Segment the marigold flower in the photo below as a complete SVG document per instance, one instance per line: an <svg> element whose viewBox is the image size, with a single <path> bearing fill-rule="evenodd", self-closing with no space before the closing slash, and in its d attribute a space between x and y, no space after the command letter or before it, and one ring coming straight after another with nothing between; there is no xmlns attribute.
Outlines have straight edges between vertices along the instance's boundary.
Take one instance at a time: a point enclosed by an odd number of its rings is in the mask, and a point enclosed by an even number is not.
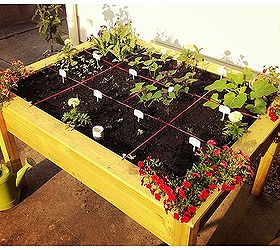
<svg viewBox="0 0 280 250"><path fill-rule="evenodd" d="M220 163L221 166L223 166L221 167L225 169L226 167L227 169L228 163L224 160L223 159Z"/></svg>
<svg viewBox="0 0 280 250"><path fill-rule="evenodd" d="M207 177L211 177L212 175L213 174L209 171L206 171L205 174Z"/></svg>
<svg viewBox="0 0 280 250"><path fill-rule="evenodd" d="M233 111L235 112L231 112L228 116L229 120L234 123L239 122L241 121L243 117L242 113L241 113L238 111Z"/></svg>
<svg viewBox="0 0 280 250"><path fill-rule="evenodd" d="M216 166L217 165L213 165L212 168L212 169L215 173L217 168Z"/></svg>
<svg viewBox="0 0 280 250"><path fill-rule="evenodd" d="M242 177L240 176L235 176L234 179L234 184L238 184L242 182Z"/></svg>
<svg viewBox="0 0 280 250"><path fill-rule="evenodd" d="M146 188L151 189L152 187L152 185L150 184L146 184Z"/></svg>
<svg viewBox="0 0 280 250"><path fill-rule="evenodd" d="M192 177L196 178L194 179L199 179L201 177L199 173L195 172L192 174Z"/></svg>
<svg viewBox="0 0 280 250"><path fill-rule="evenodd" d="M225 191L227 187L227 184L225 183L223 183L221 189L223 191Z"/></svg>
<svg viewBox="0 0 280 250"><path fill-rule="evenodd" d="M183 199L186 198L186 195L182 188L179 189L179 194Z"/></svg>
<svg viewBox="0 0 280 250"><path fill-rule="evenodd" d="M77 98L70 98L68 101L68 105L70 106L74 106L72 107L74 108L80 104L80 100Z"/></svg>
<svg viewBox="0 0 280 250"><path fill-rule="evenodd" d="M175 201L176 199L176 197L173 192L169 192L171 193L168 193L168 200L171 201Z"/></svg>
<svg viewBox="0 0 280 250"><path fill-rule="evenodd" d="M153 175L152 177L152 181L155 182L156 182L160 179L159 178L157 175Z"/></svg>
<svg viewBox="0 0 280 250"><path fill-rule="evenodd" d="M219 148L215 149L213 151L215 157L219 156L221 152L221 149Z"/></svg>
<svg viewBox="0 0 280 250"><path fill-rule="evenodd" d="M234 190L235 186L236 185L231 185L226 188L227 191L231 191Z"/></svg>

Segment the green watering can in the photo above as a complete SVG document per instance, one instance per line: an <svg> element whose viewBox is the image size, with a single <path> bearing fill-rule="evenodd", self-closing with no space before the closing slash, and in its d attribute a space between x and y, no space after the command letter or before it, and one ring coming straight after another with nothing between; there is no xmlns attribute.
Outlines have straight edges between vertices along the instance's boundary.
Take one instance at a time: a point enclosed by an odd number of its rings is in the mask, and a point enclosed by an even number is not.
<svg viewBox="0 0 280 250"><path fill-rule="evenodd" d="M35 166L36 164L34 160L30 158L26 158L25 163L25 165L18 171L16 175L5 165L7 164L1 164L0 167L0 211L6 210L11 208L15 206L20 200L20 192L19 185L26 171Z"/></svg>

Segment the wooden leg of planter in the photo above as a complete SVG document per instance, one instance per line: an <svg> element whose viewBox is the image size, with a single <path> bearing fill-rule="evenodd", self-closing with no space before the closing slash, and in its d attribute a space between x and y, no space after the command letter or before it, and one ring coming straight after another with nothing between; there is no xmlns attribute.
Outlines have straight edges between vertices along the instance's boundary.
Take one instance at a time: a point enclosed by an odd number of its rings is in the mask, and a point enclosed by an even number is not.
<svg viewBox="0 0 280 250"><path fill-rule="evenodd" d="M256 196L260 196L263 190L265 183L267 177L269 172L270 168L279 148L280 143L279 142L279 138L276 138L272 143L265 154L261 159L259 165L256 175L251 193L252 195Z"/></svg>
<svg viewBox="0 0 280 250"><path fill-rule="evenodd" d="M15 173L22 167L21 163L14 137L7 129L5 121L1 109L0 112L0 143L1 149L4 159L4 160L13 171ZM22 183L24 183L20 186L24 185L25 181L23 179Z"/></svg>
<svg viewBox="0 0 280 250"><path fill-rule="evenodd" d="M197 221L193 228L192 228L185 224L178 221L174 220L174 231L172 245L175 246L194 246L196 245L198 230L199 232L199 221Z"/></svg>

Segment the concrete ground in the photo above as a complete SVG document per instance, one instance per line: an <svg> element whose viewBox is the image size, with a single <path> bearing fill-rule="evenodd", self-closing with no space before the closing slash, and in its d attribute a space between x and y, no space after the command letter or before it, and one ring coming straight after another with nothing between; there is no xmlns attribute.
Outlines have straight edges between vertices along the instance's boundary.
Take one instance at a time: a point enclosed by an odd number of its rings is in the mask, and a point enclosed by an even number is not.
<svg viewBox="0 0 280 250"><path fill-rule="evenodd" d="M20 155L22 159L28 156L33 157L39 165L27 173L26 177L28 186L22 190L22 200L17 206L10 210L0 212L0 245L164 245L164 243L105 200L45 158L30 148L21 141L17 140ZM198 245L267 245L278 235L280 227L280 201L264 193L259 199L249 195L250 185L243 185L243 187L231 192L210 218L198 234ZM21 28L15 27L7 27L0 35L0 69L6 68L10 60L19 59L27 64L37 60L47 48L46 42L38 36L37 30L32 30L13 36L13 31L32 28L35 24L25 23ZM67 27L64 20L62 29L67 33ZM5 31L12 35L7 38L3 35Z"/></svg>

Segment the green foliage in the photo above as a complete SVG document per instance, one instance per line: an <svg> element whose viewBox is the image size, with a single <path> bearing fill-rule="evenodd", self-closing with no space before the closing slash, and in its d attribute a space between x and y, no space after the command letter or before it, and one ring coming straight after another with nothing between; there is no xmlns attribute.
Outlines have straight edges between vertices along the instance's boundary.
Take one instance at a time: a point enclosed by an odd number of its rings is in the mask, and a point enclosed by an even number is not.
<svg viewBox="0 0 280 250"><path fill-rule="evenodd" d="M73 129L77 127L84 126L90 124L91 124L91 120L88 114L86 113L82 113L78 111L77 107L73 107L69 112L65 112L63 115L62 120L64 123L67 123L67 126L73 128Z"/></svg>
<svg viewBox="0 0 280 250"><path fill-rule="evenodd" d="M77 50L73 45L72 41L70 39L66 39L64 42L64 45L61 50L61 55L60 53L59 60L60 58L63 64L69 65L67 68L71 65L72 66L74 66L78 63L74 59L75 54L76 56Z"/></svg>
<svg viewBox="0 0 280 250"><path fill-rule="evenodd" d="M108 30L104 25L99 33L99 37L93 37L92 39L95 43L95 48L101 55L106 56L110 51L114 56L116 61L125 61L128 56L134 53L136 46L136 42L137 38L135 33L132 28L131 22L124 24L120 21L117 21L112 29Z"/></svg>
<svg viewBox="0 0 280 250"><path fill-rule="evenodd" d="M225 126L223 130L223 135L227 136L225 137L230 137L231 139L235 141L236 140L243 136L242 135L246 133L248 124L240 121L238 122L234 122L228 121Z"/></svg>
<svg viewBox="0 0 280 250"><path fill-rule="evenodd" d="M46 41L50 44L51 49L52 53L53 51L54 42L57 42L59 44L63 45L64 43L61 37L61 32L59 28L60 25L61 27L61 21L59 13L61 10L61 5L57 4L38 4L35 12L32 18L33 19L37 16L39 16L40 20L38 24L39 32Z"/></svg>
<svg viewBox="0 0 280 250"><path fill-rule="evenodd" d="M267 102L266 104L267 98L266 97L276 92L277 90L273 83L266 78L265 77L255 78L252 70L248 68L244 68L241 73L228 73L226 78L215 81L214 83L205 87L205 90L214 91L214 97L216 101L221 102L225 105L231 108L241 108L245 106L245 108L255 113L262 114L266 113ZM209 105L208 101L204 105L213 108L217 108L218 105ZM219 100L219 94L223 97Z"/></svg>
<svg viewBox="0 0 280 250"><path fill-rule="evenodd" d="M187 68L189 67L192 68L197 66L197 64L203 61L203 57L200 53L200 50L202 49L198 49L198 47L194 45L190 46L192 47L184 48L181 53L177 59L180 62Z"/></svg>

